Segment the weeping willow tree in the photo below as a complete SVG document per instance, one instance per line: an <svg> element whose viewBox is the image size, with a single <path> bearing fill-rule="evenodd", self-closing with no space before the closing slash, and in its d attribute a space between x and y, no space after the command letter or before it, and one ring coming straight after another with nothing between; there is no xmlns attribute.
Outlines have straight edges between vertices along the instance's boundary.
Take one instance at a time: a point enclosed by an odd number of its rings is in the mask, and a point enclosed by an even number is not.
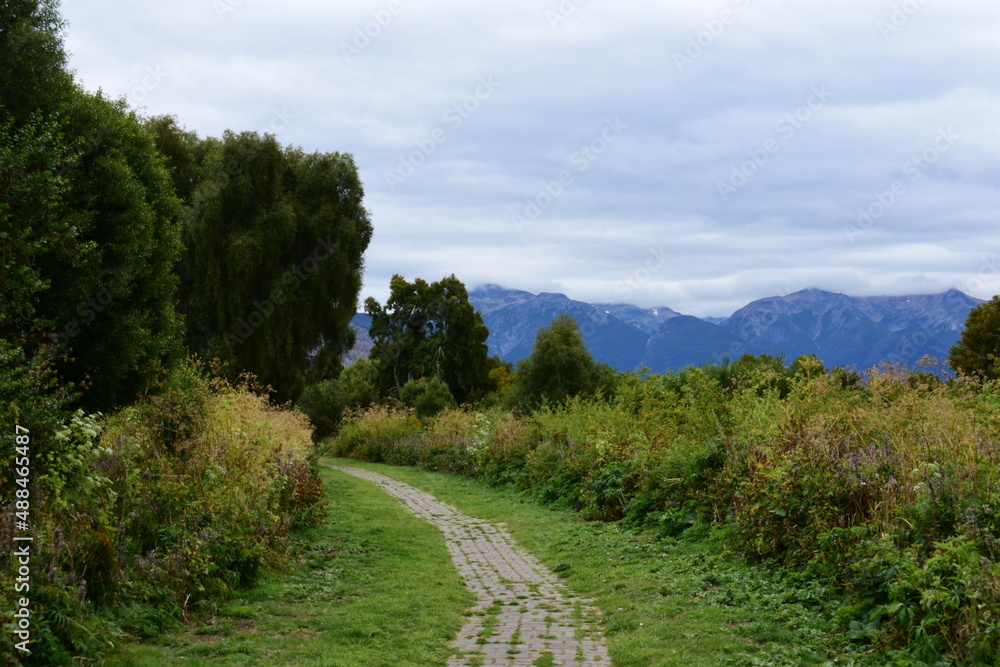
<svg viewBox="0 0 1000 667"><path fill-rule="evenodd" d="M372 225L362 202L363 190L352 157L341 153L306 153L297 148L282 148L272 135L227 132L222 138L193 142L170 124L161 124L158 143L161 147L173 141L175 182L180 166L198 162L197 176L183 214L185 250L179 266L181 307L187 319L187 339L190 349L225 361L233 372L251 371L264 383L273 387L278 400L293 400L301 393L308 374L317 380L336 374L341 354L354 343L349 321L355 313L362 279L363 255L371 239Z"/></svg>

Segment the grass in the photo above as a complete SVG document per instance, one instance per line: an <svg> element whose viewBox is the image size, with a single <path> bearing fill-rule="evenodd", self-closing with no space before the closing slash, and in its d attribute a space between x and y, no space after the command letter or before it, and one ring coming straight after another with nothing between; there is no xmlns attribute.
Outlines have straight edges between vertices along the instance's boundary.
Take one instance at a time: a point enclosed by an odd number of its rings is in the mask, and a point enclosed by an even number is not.
<svg viewBox="0 0 1000 667"><path fill-rule="evenodd" d="M418 487L472 516L505 524L516 539L562 578L576 594L596 600L615 665L624 667L736 665L835 665L866 664L828 619L823 592L797 586L779 570L747 566L708 537L666 540L611 524L583 521L572 512L544 507L516 492L490 488L472 479L410 468L336 460L340 463L375 470ZM109 665L263 665L294 664L354 667L379 666L418 667L444 665L472 598L462 587L437 529L409 514L398 502L373 484L324 468L323 475L331 508L328 523L308 535L308 547L292 571L265 576L265 583L240 599L223 604L214 618L149 644L130 644L111 658ZM536 665L553 664L550 655L535 660Z"/></svg>
<svg viewBox="0 0 1000 667"><path fill-rule="evenodd" d="M333 667L444 666L450 654L449 643L463 625L463 612L474 603L453 566L440 531L414 516L374 484L324 468L321 472L330 509L326 523L303 536L306 545L291 570L267 574L260 585L239 598L221 604L214 617L200 621L183 631L145 644L130 642L109 656L107 665L274 665L295 664Z"/></svg>
<svg viewBox="0 0 1000 667"><path fill-rule="evenodd" d="M410 468L337 460L338 464L353 465L377 471L413 485L475 517L506 524L513 537L565 580L574 593L594 599L603 613L603 623L614 664L622 667L728 665L839 665L864 664L864 659L835 628L824 591L799 586L779 569L748 565L727 553L718 542L707 538L659 539L650 534L626 530L615 524L583 521L572 512L544 507L516 492L491 488L469 478Z"/></svg>

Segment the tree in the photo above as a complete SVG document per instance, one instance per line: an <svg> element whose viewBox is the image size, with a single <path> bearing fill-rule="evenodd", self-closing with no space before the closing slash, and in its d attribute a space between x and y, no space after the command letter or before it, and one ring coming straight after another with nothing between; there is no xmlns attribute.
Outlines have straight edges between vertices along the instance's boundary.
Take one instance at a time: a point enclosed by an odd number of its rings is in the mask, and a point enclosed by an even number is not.
<svg viewBox="0 0 1000 667"><path fill-rule="evenodd" d="M83 92L74 83L67 69L54 2L22 1L4 3L0 15L0 249L5 277L0 286L0 333L15 357L23 355L26 363L58 372L66 385L87 385L79 404L91 410L108 409L132 400L144 387L152 369L178 357L180 324L173 301L176 285L173 270L180 249L176 198L153 142L126 104Z"/></svg>
<svg viewBox="0 0 1000 667"><path fill-rule="evenodd" d="M5 0L0 6L0 114L22 121L35 113L51 118L68 104L68 98L74 87L73 78L67 67L67 59L62 40L63 22L57 11L57 2L53 0Z"/></svg>
<svg viewBox="0 0 1000 667"><path fill-rule="evenodd" d="M991 300L971 309L959 341L950 349L949 364L957 372L971 376L978 376L989 379L995 379L1000 376L997 362L1000 358L1000 296L994 296Z"/></svg>
<svg viewBox="0 0 1000 667"><path fill-rule="evenodd" d="M557 316L548 327L539 329L533 349L530 355L519 363L513 380L513 395L516 406L525 409L533 409L544 401L558 403L576 395L593 395L602 390L611 390L614 371L606 364L598 364L588 351L575 319L566 312Z"/></svg>
<svg viewBox="0 0 1000 667"><path fill-rule="evenodd" d="M403 385L400 391L400 399L405 405L414 408L419 418L426 419L437 414L447 407L455 407L455 400L445 383L435 377L412 380Z"/></svg>
<svg viewBox="0 0 1000 667"><path fill-rule="evenodd" d="M335 433L341 422L345 411L349 409L365 408L379 401L376 387L377 375L377 367L367 359L361 359L344 369L336 379L329 379L307 385L295 405L310 418L315 428L313 437L318 440Z"/></svg>
<svg viewBox="0 0 1000 667"><path fill-rule="evenodd" d="M226 132L222 140L208 139L197 150L201 153L198 181L184 215L186 249L181 265L181 306L188 320L188 344L192 349L227 362L234 372L250 371L275 389L278 400L293 400L302 392L309 371L314 382L337 376L341 354L354 343L349 321L356 311L365 251L373 234L368 212L362 206L363 190L352 157L340 153L308 154L296 148L282 149L272 135ZM182 155L191 141L165 127L160 133L162 144L174 133L178 170L190 162Z"/></svg>
<svg viewBox="0 0 1000 667"><path fill-rule="evenodd" d="M177 314L175 301L178 283L174 269L181 252L179 206L162 158L139 118L121 102L81 92L67 115L67 131L86 140L79 158L66 175L68 180L67 205L80 219L73 263L52 268L52 293L44 302L56 320L60 342L68 348L72 360L64 367L64 375L72 381L89 383L84 402L91 409L107 409L130 402L144 389L160 366L170 366L182 357L182 320Z"/></svg>
<svg viewBox="0 0 1000 667"><path fill-rule="evenodd" d="M390 297L384 307L371 297L365 302L365 309L372 319L370 330L373 345L370 358L379 365L379 385L383 392L399 392L408 381L434 377L443 381L459 404L478 399L490 387L488 353L486 343L489 333L480 315L471 304L464 284L453 275L431 284L419 278L410 284L402 276L394 275L390 282Z"/></svg>

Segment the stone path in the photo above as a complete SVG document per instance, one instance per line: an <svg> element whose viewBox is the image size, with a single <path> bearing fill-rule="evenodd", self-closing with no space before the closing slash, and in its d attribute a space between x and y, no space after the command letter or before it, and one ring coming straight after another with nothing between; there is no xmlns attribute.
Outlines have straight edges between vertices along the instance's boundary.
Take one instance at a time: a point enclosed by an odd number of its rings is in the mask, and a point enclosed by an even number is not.
<svg viewBox="0 0 1000 667"><path fill-rule="evenodd" d="M354 467L328 466L343 472L376 483L418 516L442 529L453 560L467 587L478 598L454 645L456 652L449 662L449 667L500 666L507 667L610 666L611 662L599 630L600 612L586 600L573 597L553 574L513 541L503 524L492 524L466 515L414 487L381 474Z"/></svg>

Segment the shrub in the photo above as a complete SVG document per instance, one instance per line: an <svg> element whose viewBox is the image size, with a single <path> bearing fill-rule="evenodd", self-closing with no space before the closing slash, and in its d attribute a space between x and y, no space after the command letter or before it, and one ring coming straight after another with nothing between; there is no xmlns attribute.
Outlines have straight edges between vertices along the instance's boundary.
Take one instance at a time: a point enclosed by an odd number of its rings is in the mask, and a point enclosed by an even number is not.
<svg viewBox="0 0 1000 667"><path fill-rule="evenodd" d="M77 412L51 438L51 449L39 451L37 483L32 487L32 524L36 545L32 594L36 642L32 646L33 658L44 664L71 664L73 655L98 659L104 648L98 638L119 630L140 635L156 634L175 622L180 614L206 610L237 587L252 583L264 566L283 564L288 552L288 534L293 526L309 523L322 515L321 491L311 458L314 452L306 416L271 405L267 398L244 387L206 379L188 363L168 380L162 393L106 418ZM13 524L5 519L0 525L2 544L12 545ZM11 557L9 545L2 555Z"/></svg>
<svg viewBox="0 0 1000 667"><path fill-rule="evenodd" d="M308 416L314 428L313 437L317 441L334 433L342 418L345 408L345 397L338 380L327 380L307 386L296 402L296 407Z"/></svg>
<svg viewBox="0 0 1000 667"><path fill-rule="evenodd" d="M455 400L445 383L435 377L412 380L403 385L400 391L400 399L405 405L414 409L419 418L424 419L434 416L447 407L455 407Z"/></svg>

